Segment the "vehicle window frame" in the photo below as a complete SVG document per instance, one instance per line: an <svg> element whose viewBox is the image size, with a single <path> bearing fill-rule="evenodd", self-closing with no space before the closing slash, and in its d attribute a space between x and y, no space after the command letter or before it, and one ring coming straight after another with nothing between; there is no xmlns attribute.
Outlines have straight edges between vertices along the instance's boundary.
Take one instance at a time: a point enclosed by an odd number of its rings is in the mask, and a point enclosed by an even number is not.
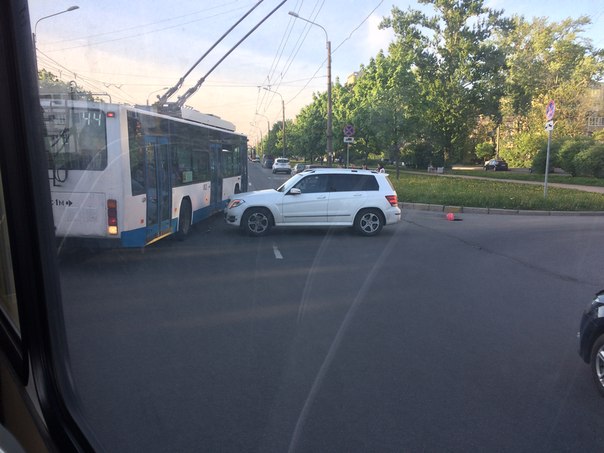
<svg viewBox="0 0 604 453"><path fill-rule="evenodd" d="M9 0L0 4L0 57L5 64L0 66L0 139L0 173L4 187L11 187L3 194L7 212L7 223L22 340L18 341L7 332L4 314L0 314L0 344L22 386L35 385L36 406L44 422L44 440L58 451L92 450L89 440L94 438L80 412L71 382L62 310L55 238L42 127L43 123L37 79L37 72L27 0Z"/></svg>

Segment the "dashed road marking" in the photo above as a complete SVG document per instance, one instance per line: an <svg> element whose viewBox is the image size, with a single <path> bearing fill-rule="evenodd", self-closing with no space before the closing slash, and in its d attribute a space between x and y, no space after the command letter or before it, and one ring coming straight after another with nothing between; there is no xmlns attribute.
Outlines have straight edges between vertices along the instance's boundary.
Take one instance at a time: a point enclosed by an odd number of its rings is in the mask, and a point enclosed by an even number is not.
<svg viewBox="0 0 604 453"><path fill-rule="evenodd" d="M276 243L273 243L273 248L274 254L276 259L283 259L283 257Z"/></svg>

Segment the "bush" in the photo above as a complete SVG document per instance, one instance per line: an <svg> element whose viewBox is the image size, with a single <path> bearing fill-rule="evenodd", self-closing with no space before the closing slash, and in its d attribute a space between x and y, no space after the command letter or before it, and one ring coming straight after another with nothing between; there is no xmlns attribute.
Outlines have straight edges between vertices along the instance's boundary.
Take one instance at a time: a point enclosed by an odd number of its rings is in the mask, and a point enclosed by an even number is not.
<svg viewBox="0 0 604 453"><path fill-rule="evenodd" d="M578 153L573 160L573 164L578 176L582 176L604 178L604 144L597 143L599 144L594 144L588 148Z"/></svg>
<svg viewBox="0 0 604 453"><path fill-rule="evenodd" d="M437 156L434 147L430 144L426 142L419 143L414 143L406 145L402 150L401 156L401 160L406 163L407 166L423 169L427 168L430 163L434 166L442 166L442 158Z"/></svg>
<svg viewBox="0 0 604 453"><path fill-rule="evenodd" d="M487 160L495 155L495 148L492 143L488 142L484 142L478 144L475 149L475 153L478 159L479 159L483 162Z"/></svg>
<svg viewBox="0 0 604 453"><path fill-rule="evenodd" d="M595 141L589 137L580 137L578 138L568 139L561 145L559 153L559 164L562 169L576 177L577 173L574 160L577 155L584 150L595 144Z"/></svg>
<svg viewBox="0 0 604 453"><path fill-rule="evenodd" d="M508 144L499 151L500 156L506 160L511 167L531 167L534 158L538 154L540 149L545 149L548 139L541 134L521 133L514 137L513 142Z"/></svg>
<svg viewBox="0 0 604 453"><path fill-rule="evenodd" d="M531 167L535 173L545 173L545 162L547 159L547 139L543 138L538 143L538 147L534 156ZM550 144L549 155L549 170L553 171L554 167L559 167L559 158L558 154L563 141L561 140L552 140Z"/></svg>

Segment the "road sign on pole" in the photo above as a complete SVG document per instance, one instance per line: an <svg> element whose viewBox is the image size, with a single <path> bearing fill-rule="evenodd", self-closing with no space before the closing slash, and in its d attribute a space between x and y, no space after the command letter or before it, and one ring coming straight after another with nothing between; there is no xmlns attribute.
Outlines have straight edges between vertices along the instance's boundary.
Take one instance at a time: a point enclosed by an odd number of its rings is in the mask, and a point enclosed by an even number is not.
<svg viewBox="0 0 604 453"><path fill-rule="evenodd" d="M550 152L551 138L552 132L554 128L554 122L553 120L555 112L555 103L551 99L546 108L546 116L547 122L545 126L545 130L548 131L548 138L546 156L545 170L544 183L544 198L547 198L548 180L549 167L550 157Z"/></svg>
<svg viewBox="0 0 604 453"><path fill-rule="evenodd" d="M550 100L546 108L546 118L549 122L550 121L554 118L555 110L555 102L552 100Z"/></svg>
<svg viewBox="0 0 604 453"><path fill-rule="evenodd" d="M352 137L355 135L355 131L354 126L349 124L344 127L343 132L346 137Z"/></svg>

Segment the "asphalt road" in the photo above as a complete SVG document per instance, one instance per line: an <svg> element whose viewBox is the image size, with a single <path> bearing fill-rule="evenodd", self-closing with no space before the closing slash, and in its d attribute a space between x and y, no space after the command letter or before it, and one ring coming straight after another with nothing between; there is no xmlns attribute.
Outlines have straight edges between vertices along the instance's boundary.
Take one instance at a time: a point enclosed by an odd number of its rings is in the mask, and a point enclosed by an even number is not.
<svg viewBox="0 0 604 453"><path fill-rule="evenodd" d="M249 238L226 226L218 216L198 226L186 241L163 240L141 251L123 250L70 254L61 261L64 306L74 381L85 414L105 451L337 452L496 451L506 452L601 451L604 440L604 401L597 395L586 366L577 355L576 331L582 310L602 284L604 221L601 217L553 217L462 215L460 221L448 222L440 212L406 211L399 226L385 228L379 237L363 238L347 230L276 231L264 238ZM251 165L251 188L275 187L288 177L276 175Z"/></svg>

